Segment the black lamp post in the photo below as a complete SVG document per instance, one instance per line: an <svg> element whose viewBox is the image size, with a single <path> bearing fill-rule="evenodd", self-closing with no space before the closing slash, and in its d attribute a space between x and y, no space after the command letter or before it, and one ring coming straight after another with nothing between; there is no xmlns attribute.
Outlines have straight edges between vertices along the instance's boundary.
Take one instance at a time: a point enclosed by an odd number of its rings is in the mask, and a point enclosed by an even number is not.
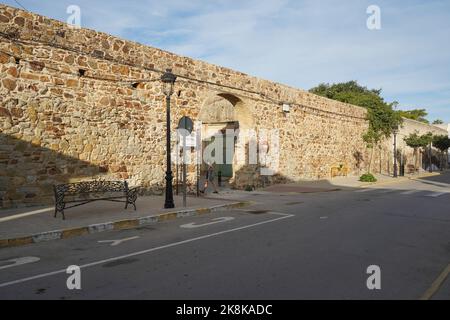
<svg viewBox="0 0 450 320"><path fill-rule="evenodd" d="M394 168L393 177L396 178L398 177L398 168L397 161L398 163L397 150L397 142L398 126L395 126L392 131L393 132L394 140Z"/></svg>
<svg viewBox="0 0 450 320"><path fill-rule="evenodd" d="M163 83L163 92L166 98L166 154L167 152L166 167L167 167L165 181L166 179L165 198L164 208L175 208L173 197L173 188L172 186L173 176L171 168L171 145L170 122L170 98L173 93L173 88L177 77L173 74L171 69L166 69L166 72L162 75L161 80Z"/></svg>
<svg viewBox="0 0 450 320"><path fill-rule="evenodd" d="M433 171L432 164L433 166L432 161L432 145L433 147L432 141L430 141L429 148L429 172L432 173Z"/></svg>

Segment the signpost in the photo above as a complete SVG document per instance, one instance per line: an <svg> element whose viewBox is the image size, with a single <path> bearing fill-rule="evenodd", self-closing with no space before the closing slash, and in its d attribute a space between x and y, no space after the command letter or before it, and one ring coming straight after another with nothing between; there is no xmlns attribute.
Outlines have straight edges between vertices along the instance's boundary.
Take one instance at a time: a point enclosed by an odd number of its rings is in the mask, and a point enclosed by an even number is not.
<svg viewBox="0 0 450 320"><path fill-rule="evenodd" d="M183 150L182 148L183 154L182 161L183 191L183 206L186 207L186 197L187 193L186 188L186 151L188 147L188 137L190 138L194 126L192 120L188 117L184 116L179 120L178 127L178 132L183 138L182 142ZM192 146L192 138L190 140L189 146ZM195 141L194 144L195 147Z"/></svg>

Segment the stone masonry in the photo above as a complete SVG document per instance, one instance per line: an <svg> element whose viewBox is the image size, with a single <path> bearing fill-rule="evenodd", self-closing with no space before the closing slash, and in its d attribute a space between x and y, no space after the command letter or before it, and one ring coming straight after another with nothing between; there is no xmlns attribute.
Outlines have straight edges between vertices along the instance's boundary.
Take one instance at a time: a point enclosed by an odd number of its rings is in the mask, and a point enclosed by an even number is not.
<svg viewBox="0 0 450 320"><path fill-rule="evenodd" d="M438 126L431 125L413 120L404 118L402 126L399 129L397 137L397 143L398 155L403 157L405 166L414 165L417 157L417 162L420 166L426 158L427 156L423 154L424 150L418 150L416 155L414 154L414 150L406 145L404 139L411 134L416 133L420 135L423 135L431 132L434 135L446 135L448 134L446 130ZM382 143L378 151L377 164L374 169L382 173L393 173L393 145L394 137L392 136ZM432 148L432 155L435 159L435 163L439 163L440 154L437 149ZM423 171L425 168L420 167L418 171ZM424 164L424 166L428 164Z"/></svg>
<svg viewBox="0 0 450 320"><path fill-rule="evenodd" d="M280 167L270 182L328 178L332 166L346 165L357 175L355 152L360 152L367 164L368 152L361 137L368 127L365 109L331 100L294 88L249 76L239 72L90 30L73 28L63 23L0 4L0 207L52 203L52 185L95 178L110 179L127 179L131 185L141 186L143 192L161 192L164 183L165 161L165 103L160 77L165 68L171 68L178 77L172 98L171 129L174 133L179 118L185 115L204 122L239 122L240 128L265 129L278 129L280 136ZM237 187L258 184L259 178L254 166L235 167L233 181ZM282 103L290 104L290 113L282 112ZM190 181L192 186L194 177L190 168Z"/></svg>

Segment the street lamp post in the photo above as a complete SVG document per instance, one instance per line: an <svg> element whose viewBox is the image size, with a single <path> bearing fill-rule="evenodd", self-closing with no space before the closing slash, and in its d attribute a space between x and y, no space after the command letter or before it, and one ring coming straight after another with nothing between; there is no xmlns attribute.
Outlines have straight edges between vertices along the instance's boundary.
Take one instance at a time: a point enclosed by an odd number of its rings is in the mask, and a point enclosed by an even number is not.
<svg viewBox="0 0 450 320"><path fill-rule="evenodd" d="M166 98L166 151L167 155L166 162L166 174L165 178L166 182L165 195L165 199L164 208L175 208L173 197L173 188L172 186L173 176L171 168L171 145L170 122L170 98L173 93L173 89L176 78L171 69L166 69L166 72L162 75L161 80L163 83L163 92Z"/></svg>
<svg viewBox="0 0 450 320"><path fill-rule="evenodd" d="M432 163L432 145L433 147L432 141L430 141L429 150L429 172L431 173L433 172Z"/></svg>
<svg viewBox="0 0 450 320"><path fill-rule="evenodd" d="M394 127L393 129L394 143L394 168L393 177L396 178L398 177L398 168L397 161L398 163L397 150L397 141L398 127Z"/></svg>

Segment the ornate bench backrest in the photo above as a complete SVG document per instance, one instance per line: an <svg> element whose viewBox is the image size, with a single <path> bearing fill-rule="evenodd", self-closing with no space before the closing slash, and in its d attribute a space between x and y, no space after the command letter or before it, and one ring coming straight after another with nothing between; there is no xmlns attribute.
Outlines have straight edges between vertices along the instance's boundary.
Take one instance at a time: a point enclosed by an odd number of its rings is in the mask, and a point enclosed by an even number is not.
<svg viewBox="0 0 450 320"><path fill-rule="evenodd" d="M128 185L126 181L100 181L89 181L73 183L57 185L55 187L55 192L58 194L63 194L67 195L74 194L94 193L113 192L124 192L128 191Z"/></svg>

